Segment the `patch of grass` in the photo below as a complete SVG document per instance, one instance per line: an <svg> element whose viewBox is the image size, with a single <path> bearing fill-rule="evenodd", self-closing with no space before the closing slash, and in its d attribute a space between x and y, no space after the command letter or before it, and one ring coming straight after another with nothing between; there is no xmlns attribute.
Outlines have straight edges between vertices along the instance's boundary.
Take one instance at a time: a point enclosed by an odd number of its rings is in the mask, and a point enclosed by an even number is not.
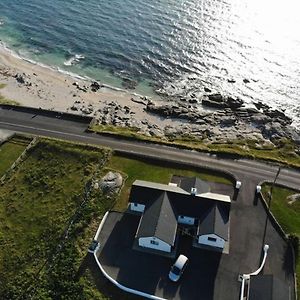
<svg viewBox="0 0 300 300"><path fill-rule="evenodd" d="M299 192L291 189L275 186L273 189L271 206L271 210L276 219L282 227L284 231L288 234L294 234L300 237L300 202L298 199L293 203L289 203L288 196L295 194L299 194ZM299 256L296 261L297 283L298 285L297 287L298 293L300 288L300 261ZM268 197L271 186L270 184L263 184L262 191L264 196L267 201Z"/></svg>
<svg viewBox="0 0 300 300"><path fill-rule="evenodd" d="M25 149L28 144L30 143L31 139L16 136L11 139L0 146L0 178L5 172L21 154Z"/></svg>
<svg viewBox="0 0 300 300"><path fill-rule="evenodd" d="M2 83L0 83L0 89L2 89L6 87L6 84Z"/></svg>
<svg viewBox="0 0 300 300"><path fill-rule="evenodd" d="M234 155L254 159L258 159L276 162L286 164L295 167L300 167L300 157L299 152L295 151L298 149L296 144L290 140L286 139L282 139L276 142L275 146L269 145L265 145L261 146L257 141L249 139L242 139L223 142L208 143L195 137L189 135L177 136L169 136L165 138L161 138L153 136L149 137L142 134L138 133L136 128L133 129L120 127L101 125L93 125L88 129L94 132L116 135L121 137L167 145L174 146L217 154Z"/></svg>
<svg viewBox="0 0 300 300"><path fill-rule="evenodd" d="M168 184L172 176L172 175L189 176L191 177L196 176L203 179L209 181L222 183L227 184L232 184L228 179L206 172L200 172L192 169L185 169L176 167L169 165L163 165L156 162L150 161L146 161L135 159L128 158L114 154L106 167L113 170L117 170L127 175L127 179L121 193L120 198L116 204L114 209L122 211L127 208L128 199L131 186L133 182L137 179L156 182Z"/></svg>
<svg viewBox="0 0 300 300"><path fill-rule="evenodd" d="M4 96L0 94L0 104L14 105L16 106L20 105L20 103L16 101L5 98Z"/></svg>
<svg viewBox="0 0 300 300"><path fill-rule="evenodd" d="M81 207L85 185L99 166L103 164L107 156L107 151L94 148L48 140L42 140L29 151L27 158L4 183L0 188L0 299L89 299L85 293L85 287L81 280L75 279L78 269L86 253L87 246L91 239L90 224L110 207L114 200L96 192L92 193L89 201ZM74 218L66 237L59 252L55 255L61 237L71 218ZM38 272L43 265L45 266L38 276Z"/></svg>

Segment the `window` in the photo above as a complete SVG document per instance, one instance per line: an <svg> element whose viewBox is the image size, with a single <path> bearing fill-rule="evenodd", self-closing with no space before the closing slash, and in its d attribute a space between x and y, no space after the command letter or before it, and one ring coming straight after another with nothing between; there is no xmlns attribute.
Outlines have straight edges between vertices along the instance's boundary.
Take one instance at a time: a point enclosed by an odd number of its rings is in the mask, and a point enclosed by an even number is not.
<svg viewBox="0 0 300 300"><path fill-rule="evenodd" d="M217 239L212 237L208 237L208 239L207 237L208 241L215 242L217 241Z"/></svg>
<svg viewBox="0 0 300 300"><path fill-rule="evenodd" d="M150 243L157 246L158 244L159 246L159 242L157 241L151 240Z"/></svg>

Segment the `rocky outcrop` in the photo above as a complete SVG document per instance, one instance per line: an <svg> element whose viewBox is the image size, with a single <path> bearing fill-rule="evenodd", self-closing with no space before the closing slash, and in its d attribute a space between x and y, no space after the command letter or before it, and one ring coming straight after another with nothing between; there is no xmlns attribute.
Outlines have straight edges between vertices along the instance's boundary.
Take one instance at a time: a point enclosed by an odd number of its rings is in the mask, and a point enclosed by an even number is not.
<svg viewBox="0 0 300 300"><path fill-rule="evenodd" d="M95 92L96 92L103 86L101 84L96 81L95 81L93 82L92 82L90 86L92 91Z"/></svg>
<svg viewBox="0 0 300 300"><path fill-rule="evenodd" d="M216 94L211 94L207 96L202 99L202 105L208 107L222 109L226 108L230 108L233 110L243 106L243 102L240 98L225 97L218 93Z"/></svg>
<svg viewBox="0 0 300 300"><path fill-rule="evenodd" d="M116 172L112 172L110 171L98 182L97 180L94 184L95 189L97 186L104 192L102 193L114 193L119 191L122 186L123 179L121 174Z"/></svg>

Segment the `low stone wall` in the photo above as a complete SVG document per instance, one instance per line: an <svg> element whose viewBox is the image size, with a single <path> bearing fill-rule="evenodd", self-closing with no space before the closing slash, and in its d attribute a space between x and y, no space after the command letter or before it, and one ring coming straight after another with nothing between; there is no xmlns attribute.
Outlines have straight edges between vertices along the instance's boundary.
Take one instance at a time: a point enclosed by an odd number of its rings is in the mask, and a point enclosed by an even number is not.
<svg viewBox="0 0 300 300"><path fill-rule="evenodd" d="M39 115L46 116L54 118L58 118L66 120L74 121L84 123L90 124L93 120L93 117L89 116L85 116L74 114L63 112L56 111L52 110L47 110L39 108L28 107L24 106L17 106L5 104L0 104L0 108L8 110L12 110L21 112L25 112L34 114Z"/></svg>

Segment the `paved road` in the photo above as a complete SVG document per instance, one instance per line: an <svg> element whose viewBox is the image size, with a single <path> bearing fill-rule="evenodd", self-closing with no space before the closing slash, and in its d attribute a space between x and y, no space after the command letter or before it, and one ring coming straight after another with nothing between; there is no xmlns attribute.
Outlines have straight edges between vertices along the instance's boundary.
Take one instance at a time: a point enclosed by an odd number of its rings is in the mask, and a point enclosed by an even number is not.
<svg viewBox="0 0 300 300"><path fill-rule="evenodd" d="M210 155L193 151L178 149L170 147L146 143L123 140L116 138L107 137L85 132L88 123L81 123L63 119L59 113L56 117L48 117L44 115L38 115L30 113L0 108L0 128L12 130L18 132L57 138L77 142L93 144L110 147L116 150L125 151L141 155L146 155L149 157L172 160L179 162L193 164L196 166L205 166L227 170L235 174L239 179L245 177L250 177L258 183L262 180L273 180L276 174L278 167L273 165L244 159L228 159L220 158L215 155ZM277 182L295 188L299 188L300 184L300 172L295 170L284 168L281 172Z"/></svg>

